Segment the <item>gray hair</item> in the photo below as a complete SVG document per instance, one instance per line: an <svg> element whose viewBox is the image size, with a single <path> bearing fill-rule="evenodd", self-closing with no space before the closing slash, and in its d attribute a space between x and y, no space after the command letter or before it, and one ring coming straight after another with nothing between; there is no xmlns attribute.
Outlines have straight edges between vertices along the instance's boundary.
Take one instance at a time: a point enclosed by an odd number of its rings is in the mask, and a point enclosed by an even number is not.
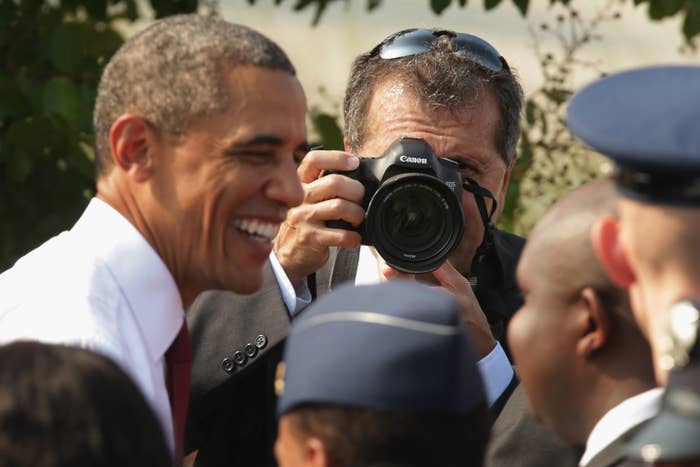
<svg viewBox="0 0 700 467"><path fill-rule="evenodd" d="M219 111L230 105L224 74L225 66L252 65L268 69L286 71L295 76L295 70L288 57L278 45L258 32L244 26L230 23L221 19L192 14L173 16L157 21L125 42L112 58L104 70L98 89L94 114L98 173L104 174L111 166L108 131L120 115L129 112L139 114L158 129L179 134L198 116Z"/></svg>
<svg viewBox="0 0 700 467"><path fill-rule="evenodd" d="M479 102L481 92L490 88L497 98L500 114L500 122L496 132L496 147L507 166L514 160L521 127L520 115L523 103L523 91L513 70L504 69L496 72L483 68L464 55L454 52L450 37L442 36L433 43L430 51L397 59L383 59L371 52L360 55L353 63L345 96L344 107L345 132L351 150L356 151L361 147L367 132L367 110L374 88L388 77L400 78L408 88L431 111L447 110L453 112Z"/></svg>

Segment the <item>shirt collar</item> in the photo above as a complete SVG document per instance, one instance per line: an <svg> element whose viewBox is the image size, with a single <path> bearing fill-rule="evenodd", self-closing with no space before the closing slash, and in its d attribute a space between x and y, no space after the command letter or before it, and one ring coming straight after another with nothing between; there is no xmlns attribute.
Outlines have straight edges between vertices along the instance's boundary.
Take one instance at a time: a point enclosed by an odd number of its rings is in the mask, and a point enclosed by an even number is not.
<svg viewBox="0 0 700 467"><path fill-rule="evenodd" d="M161 359L177 335L183 323L184 313L180 294L172 275L159 255L136 228L112 206L97 198L93 198L81 217L71 231L84 239L85 244L96 249L96 256L112 274L130 307L146 341L151 357L155 361Z"/></svg>
<svg viewBox="0 0 700 467"><path fill-rule="evenodd" d="M607 446L631 429L657 414L660 409L663 388L655 388L628 398L610 410L598 421L589 435L584 453L579 463L580 467L586 465Z"/></svg>

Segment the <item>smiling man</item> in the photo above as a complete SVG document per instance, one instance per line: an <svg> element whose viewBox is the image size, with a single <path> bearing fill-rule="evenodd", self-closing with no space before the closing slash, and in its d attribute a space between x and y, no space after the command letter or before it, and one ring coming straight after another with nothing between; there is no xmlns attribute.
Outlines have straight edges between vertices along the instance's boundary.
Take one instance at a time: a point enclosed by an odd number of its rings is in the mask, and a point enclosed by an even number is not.
<svg viewBox="0 0 700 467"><path fill-rule="evenodd" d="M272 383L283 340L288 332L290 317L303 316L305 305L343 282L366 283L402 276L376 259L355 230L331 227L327 222L341 220L357 226L366 219L362 203L365 190L361 182L338 173L324 176L329 170L346 171L357 168L361 157L379 157L400 137L422 138L437 156L458 162L460 175L470 180L460 199L464 217L462 239L441 267L419 279L443 286L462 304L463 318L478 356L489 404L497 414L517 382L507 357L505 331L508 321L523 301L515 280L515 267L524 239L493 227L504 204L520 131L522 91L514 72L494 47L482 39L469 34L425 29L410 29L394 34L354 60L346 91L344 107L346 151L314 150L306 155L297 170L305 192L304 203L292 209L277 235L262 291L250 297L217 292L203 294L188 311L188 321L194 333L193 395L188 430L190 446L200 448L197 466L274 465L274 459L268 454L275 435ZM502 424L515 429L506 431L495 446L520 444L525 454L516 458L524 466L533 454L554 441L545 438L521 443L521 432L529 432L530 418L516 426L507 415ZM486 465L513 465L512 449ZM560 446L547 452L547 458L560 463ZM526 417L523 406L513 411Z"/></svg>
<svg viewBox="0 0 700 467"><path fill-rule="evenodd" d="M303 193L295 170L299 159L306 152L305 97L286 54L275 44L255 31L217 19L188 15L160 20L127 41L107 64L99 86L94 115L98 165L97 193L75 225L26 255L0 277L0 342L29 339L80 346L98 351L117 361L135 380L156 411L171 443L181 447L189 388L189 339L182 312L202 290L218 288L249 294L261 286L263 266L272 248L272 241L289 208L301 203Z"/></svg>

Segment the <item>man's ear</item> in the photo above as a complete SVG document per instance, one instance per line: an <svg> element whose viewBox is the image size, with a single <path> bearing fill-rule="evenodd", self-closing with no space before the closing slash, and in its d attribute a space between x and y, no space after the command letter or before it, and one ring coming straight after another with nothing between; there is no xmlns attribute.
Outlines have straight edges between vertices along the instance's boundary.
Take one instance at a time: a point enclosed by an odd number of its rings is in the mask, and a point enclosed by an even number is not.
<svg viewBox="0 0 700 467"><path fill-rule="evenodd" d="M579 356L587 358L604 347L607 343L612 329L613 323L609 314L601 302L599 294L592 287L585 287L580 293L579 299L580 313L582 313L580 321L581 325L581 329L576 346L576 351Z"/></svg>
<svg viewBox="0 0 700 467"><path fill-rule="evenodd" d="M343 140L343 144L345 153L346 152L350 152L349 143L349 141L346 135L345 137L344 135Z"/></svg>
<svg viewBox="0 0 700 467"><path fill-rule="evenodd" d="M619 287L623 288L627 288L636 281L636 277L630 265L625 251L620 241L619 226L619 220L611 216L605 216L594 223L591 229L591 241L597 257L600 263L612 282Z"/></svg>
<svg viewBox="0 0 700 467"><path fill-rule="evenodd" d="M304 447L307 461L306 465L313 467L331 467L331 461L327 451L321 440L317 437L311 436L304 441Z"/></svg>
<svg viewBox="0 0 700 467"><path fill-rule="evenodd" d="M112 159L115 166L128 174L137 182L141 182L150 178L153 173L153 153L154 131L143 117L132 114L124 114L115 121L110 129L109 138Z"/></svg>

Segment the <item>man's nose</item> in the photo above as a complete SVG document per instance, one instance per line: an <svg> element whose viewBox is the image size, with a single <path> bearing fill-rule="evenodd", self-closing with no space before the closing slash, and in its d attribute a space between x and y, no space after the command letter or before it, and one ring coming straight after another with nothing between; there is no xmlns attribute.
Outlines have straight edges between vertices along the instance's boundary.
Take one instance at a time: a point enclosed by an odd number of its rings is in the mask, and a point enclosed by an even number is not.
<svg viewBox="0 0 700 467"><path fill-rule="evenodd" d="M294 207L302 203L304 198L304 194L302 186L296 170L296 164L292 161L281 165L277 170L272 180L268 183L267 192L267 196L272 199L282 202L289 208Z"/></svg>

